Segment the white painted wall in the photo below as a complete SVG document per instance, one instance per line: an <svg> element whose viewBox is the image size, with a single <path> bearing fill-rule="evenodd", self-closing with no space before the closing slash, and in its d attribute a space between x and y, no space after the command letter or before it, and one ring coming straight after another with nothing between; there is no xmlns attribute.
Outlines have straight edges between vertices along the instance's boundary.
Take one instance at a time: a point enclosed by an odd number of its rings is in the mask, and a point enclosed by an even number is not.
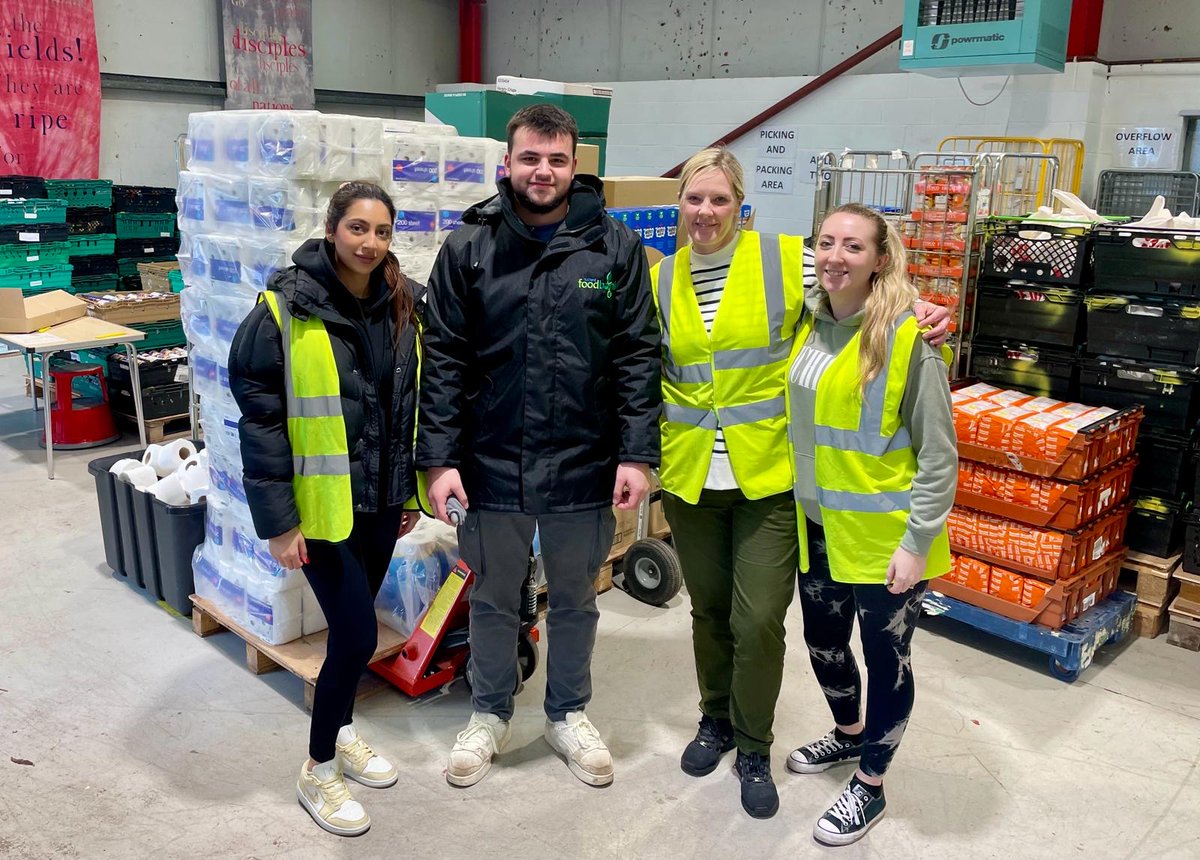
<svg viewBox="0 0 1200 860"><path fill-rule="evenodd" d="M1171 169L1180 169L1184 151L1183 141L1184 123L1181 111L1200 111L1200 63L1156 66L1122 66L1113 68L1107 80L1104 94L1102 124L1098 146L1098 162L1101 167L1115 166L1117 144L1113 134L1120 126L1138 126L1171 129L1179 135L1179 162L1165 166Z"/></svg>
<svg viewBox="0 0 1200 860"><path fill-rule="evenodd" d="M1200 56L1200 4L1192 0L1109 0L1104 4L1099 55L1103 59L1112 61L1175 58L1190 58Z"/></svg>

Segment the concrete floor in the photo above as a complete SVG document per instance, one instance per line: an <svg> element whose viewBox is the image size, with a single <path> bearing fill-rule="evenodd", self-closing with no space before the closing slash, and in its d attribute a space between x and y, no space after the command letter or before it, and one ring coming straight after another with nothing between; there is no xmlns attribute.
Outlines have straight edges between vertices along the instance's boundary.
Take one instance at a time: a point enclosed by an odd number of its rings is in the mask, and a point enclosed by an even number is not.
<svg viewBox="0 0 1200 860"><path fill-rule="evenodd" d="M789 749L828 730L830 718L810 673L794 605L785 686L778 710L775 772L783 807L772 821L753 821L739 808L737 779L726 766L704 779L688 778L678 768L678 755L694 731L697 710L685 594L664 609L649 608L615 589L601 597L602 621L594 665L596 695L589 712L615 754L618 778L609 789L590 789L575 779L542 741L542 669L519 697L511 745L486 780L470 790L452 789L441 775L447 750L470 714L469 698L460 681L429 701L412 701L390 688L360 704L356 722L367 738L401 767L400 784L387 791L353 788L375 819L370 833L352 841L318 830L295 801L293 784L305 750L307 723L300 682L284 671L256 678L245 669L240 641L227 632L205 640L112 575L104 565L89 459L121 449L62 454L57 481L47 481L28 402L22 399L19 360L0 360L0 522L6 535L0 572L0 856L17 858L100 857L591 857L642 858L819 856L810 827L850 776L847 768L808 777L788 773L782 764ZM1200 857L1200 655L1152 639L1103 650L1077 683L1068 686L1046 675L1043 661L942 619L927 619L913 642L919 694L907 737L888 779L888 815L861 844L839 851L843 857Z"/></svg>

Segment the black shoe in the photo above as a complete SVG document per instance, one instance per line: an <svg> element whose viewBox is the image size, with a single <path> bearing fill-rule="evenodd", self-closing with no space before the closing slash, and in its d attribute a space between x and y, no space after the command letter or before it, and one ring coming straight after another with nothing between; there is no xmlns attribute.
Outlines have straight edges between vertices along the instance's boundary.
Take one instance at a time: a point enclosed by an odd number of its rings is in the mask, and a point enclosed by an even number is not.
<svg viewBox="0 0 1200 860"><path fill-rule="evenodd" d="M731 722L726 719L715 719L703 714L699 723L699 728L695 739L688 744L681 757L681 769L689 775L697 777L708 775L715 770L723 754L735 748L735 743Z"/></svg>
<svg viewBox="0 0 1200 860"><path fill-rule="evenodd" d="M814 827L813 834L815 840L823 845L832 846L848 845L862 838L874 824L883 817L887 805L881 786L878 797L873 796L857 779L853 779L835 803L818 821Z"/></svg>
<svg viewBox="0 0 1200 860"><path fill-rule="evenodd" d="M836 730L831 730L826 736L792 751L786 763L788 769L797 773L817 773L826 770L835 764L856 761L862 756L863 744L838 739Z"/></svg>
<svg viewBox="0 0 1200 860"><path fill-rule="evenodd" d="M746 812L751 816L757 818L770 818L778 811L779 803L778 794L771 775L769 756L758 753L744 753L739 751L736 758L734 769L741 781L741 803Z"/></svg>

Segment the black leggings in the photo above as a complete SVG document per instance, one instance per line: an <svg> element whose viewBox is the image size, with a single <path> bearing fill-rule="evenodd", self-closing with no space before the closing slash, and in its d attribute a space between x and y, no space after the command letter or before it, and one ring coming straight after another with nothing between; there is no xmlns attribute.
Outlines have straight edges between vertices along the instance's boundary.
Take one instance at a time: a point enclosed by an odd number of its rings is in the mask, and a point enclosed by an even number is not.
<svg viewBox="0 0 1200 860"><path fill-rule="evenodd" d="M835 582L830 577L823 529L811 521L807 523L811 570L798 578L805 637L813 670L837 725L852 725L861 718L862 685L859 670L849 645L854 620L857 615L868 676L864 745L860 767L868 776L883 777L902 739L915 698L910 646L926 585L923 581L908 591L895 596L883 584L851 584Z"/></svg>
<svg viewBox="0 0 1200 860"><path fill-rule="evenodd" d="M397 508L378 512L355 512L351 535L344 542L306 541L309 561L303 569L329 625L326 657L316 682L310 730L309 754L313 761L320 763L334 759L336 738L341 727L351 722L358 684L377 646L377 623L373 603L385 577L396 542L403 511Z"/></svg>

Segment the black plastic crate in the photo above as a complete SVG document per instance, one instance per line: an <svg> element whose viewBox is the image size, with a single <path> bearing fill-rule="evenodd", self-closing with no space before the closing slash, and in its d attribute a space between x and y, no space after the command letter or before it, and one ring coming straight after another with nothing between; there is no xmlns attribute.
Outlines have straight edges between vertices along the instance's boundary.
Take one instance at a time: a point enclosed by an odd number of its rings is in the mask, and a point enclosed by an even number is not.
<svg viewBox="0 0 1200 860"><path fill-rule="evenodd" d="M1200 231L1136 228L1105 225L1095 228L1094 252L1095 260L1094 283L1098 290L1195 298L1200 297Z"/></svg>
<svg viewBox="0 0 1200 860"><path fill-rule="evenodd" d="M140 493L130 483L113 478L113 482L115 490L117 522L119 532L123 565L119 573L140 588L145 587L138 542L138 534L134 517L134 493ZM142 452L138 452L135 458L140 459Z"/></svg>
<svg viewBox="0 0 1200 860"><path fill-rule="evenodd" d="M188 381L187 373L188 359L184 357L176 359L165 359L153 361L139 361L138 367L141 386L143 390L166 385L184 383ZM111 385L116 385L127 391L132 389L132 381L126 353L118 352L108 357L108 377Z"/></svg>
<svg viewBox="0 0 1200 860"><path fill-rule="evenodd" d="M122 185L113 185L113 212L172 213L176 211L176 188Z"/></svg>
<svg viewBox="0 0 1200 860"><path fill-rule="evenodd" d="M143 385L142 392L143 413L144 419L150 419L183 415L187 413L189 408L189 385L185 382L149 387ZM110 396L113 410L125 416L136 416L132 390L129 385L110 384Z"/></svg>
<svg viewBox="0 0 1200 860"><path fill-rule="evenodd" d="M1160 557L1169 557L1182 547L1184 536L1184 507L1181 503L1156 497L1144 496L1135 500L1125 531L1125 544L1134 551Z"/></svg>
<svg viewBox="0 0 1200 860"><path fill-rule="evenodd" d="M161 587L161 599L182 615L191 615L192 607L189 598L194 591L192 556L196 548L204 541L207 502L184 506L171 506L151 496L153 519L153 535L158 574ZM197 447L202 447L202 443L196 442Z"/></svg>
<svg viewBox="0 0 1200 860"><path fill-rule="evenodd" d="M1009 279L1018 278L1044 284L1077 285L1083 282L1090 258L1090 228L1068 227L1046 224L1007 224L1002 231L993 235L986 244L983 273L988 276Z"/></svg>
<svg viewBox="0 0 1200 860"><path fill-rule="evenodd" d="M1085 300L1088 354L1109 355L1156 363L1161 362L1189 367L1200 365L1200 299L1195 300L1149 295L1130 295L1089 292Z"/></svg>
<svg viewBox="0 0 1200 860"><path fill-rule="evenodd" d="M1133 475L1132 486L1134 492L1173 499L1181 498L1192 491L1195 438L1142 431L1138 436L1136 446L1138 464Z"/></svg>
<svg viewBox="0 0 1200 860"><path fill-rule="evenodd" d="M65 242L69 238L68 225L63 223L36 223L21 225L0 225L0 244Z"/></svg>
<svg viewBox="0 0 1200 860"><path fill-rule="evenodd" d="M177 254L180 243L179 237L172 237L121 239L116 240L116 256L123 259L130 259L156 257L164 257Z"/></svg>
<svg viewBox="0 0 1200 860"><path fill-rule="evenodd" d="M121 459L132 458L140 459L142 452L138 451L111 455L90 461L87 468L95 480L105 558L106 563L118 575L125 578L129 576L124 559L117 501L117 480L108 470Z"/></svg>
<svg viewBox="0 0 1200 860"><path fill-rule="evenodd" d="M1194 511L1184 517L1185 527L1182 566L1184 571L1194 574L1200 574L1200 515Z"/></svg>
<svg viewBox="0 0 1200 860"><path fill-rule="evenodd" d="M1072 348L1081 342L1084 322L1084 291L1065 287L1048 287L1020 281L999 282L981 281L976 289L975 336L995 341L1021 342L1049 346Z"/></svg>
<svg viewBox="0 0 1200 860"><path fill-rule="evenodd" d="M118 270L118 259L112 255L90 255L72 258L73 272L73 277L93 277L105 275L116 275Z"/></svg>
<svg viewBox="0 0 1200 860"><path fill-rule="evenodd" d="M1078 364L1076 356L1071 352L1049 349L1020 342L995 342L975 340L971 350L971 368L973 376L1002 388L1011 388L1042 396L1063 400L1073 400L1077 397L1078 379Z"/></svg>
<svg viewBox="0 0 1200 860"><path fill-rule="evenodd" d="M40 177L16 175L0 176L0 198L28 198L43 199L47 197L45 180Z"/></svg>
<svg viewBox="0 0 1200 860"><path fill-rule="evenodd" d="M110 209L95 207L86 207L82 208L70 208L67 212L67 225L71 235L104 234L115 234L115 217Z"/></svg>
<svg viewBox="0 0 1200 860"><path fill-rule="evenodd" d="M1191 370L1157 367L1126 359L1103 357L1093 358L1085 357L1080 360L1079 400L1087 404L1108 406L1120 409L1135 404L1141 404L1146 408L1142 429L1169 434L1191 435L1200 414L1200 376Z"/></svg>

